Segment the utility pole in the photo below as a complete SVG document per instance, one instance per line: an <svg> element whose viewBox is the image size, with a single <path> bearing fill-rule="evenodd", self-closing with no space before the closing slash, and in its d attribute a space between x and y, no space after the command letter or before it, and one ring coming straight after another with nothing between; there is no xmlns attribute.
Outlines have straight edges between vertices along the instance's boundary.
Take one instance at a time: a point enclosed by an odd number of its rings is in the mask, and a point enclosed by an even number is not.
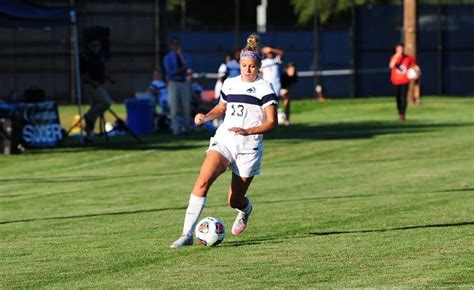
<svg viewBox="0 0 474 290"><path fill-rule="evenodd" d="M437 67L437 77L438 91L438 95L442 95L443 93L443 41L444 43L443 34L443 13L442 0L438 0L437 7L438 7L437 12L438 23L437 32Z"/></svg>
<svg viewBox="0 0 474 290"><path fill-rule="evenodd" d="M404 37L405 53L412 56L412 57L417 58L417 41L416 43L417 35L417 0L404 0L403 13L404 17L403 24L403 33ZM407 97L410 104L416 103L419 98L420 89L419 84L411 80Z"/></svg>
<svg viewBox="0 0 474 290"><path fill-rule="evenodd" d="M70 102L71 104L75 104L76 100L76 86L77 86L75 77L76 65L75 58L74 43L77 39L74 39L73 28L71 25L69 29L70 45L70 71L69 69L70 75ZM73 8L75 4L75 0L69 0L69 5Z"/></svg>
<svg viewBox="0 0 474 290"><path fill-rule="evenodd" d="M417 1L415 0L404 0L404 24L403 22L404 37L405 53L406 53L416 58L417 46L416 40L417 30L416 32L417 24L417 9L416 5Z"/></svg>
<svg viewBox="0 0 474 290"><path fill-rule="evenodd" d="M319 21L317 6L317 0L313 0L313 64L314 72L313 85L315 92L315 96L318 101L324 101L322 90L322 86L320 84L319 72L320 66L320 48Z"/></svg>
<svg viewBox="0 0 474 290"><path fill-rule="evenodd" d="M357 87L357 65L356 61L357 51L356 32L357 28L357 18L356 20L357 14L355 0L350 0L351 6L351 16L350 39L350 45L351 51L350 64L352 72L351 76L350 95L353 99L356 95Z"/></svg>
<svg viewBox="0 0 474 290"><path fill-rule="evenodd" d="M162 59L166 52L168 47L167 38L167 29L168 31L167 22L167 11L166 13L167 0L154 0L154 53L154 69L162 70Z"/></svg>
<svg viewBox="0 0 474 290"><path fill-rule="evenodd" d="M186 4L186 0L181 0L181 31L186 31L186 11L187 9Z"/></svg>
<svg viewBox="0 0 474 290"><path fill-rule="evenodd" d="M257 30L258 33L264 33L268 30L266 28L267 22L267 17L266 13L267 7L267 0L261 0L261 4L259 5L257 5Z"/></svg>
<svg viewBox="0 0 474 290"><path fill-rule="evenodd" d="M235 13L234 18L234 48L236 48L240 47L240 3L239 1L241 0L235 0L234 3L234 9Z"/></svg>

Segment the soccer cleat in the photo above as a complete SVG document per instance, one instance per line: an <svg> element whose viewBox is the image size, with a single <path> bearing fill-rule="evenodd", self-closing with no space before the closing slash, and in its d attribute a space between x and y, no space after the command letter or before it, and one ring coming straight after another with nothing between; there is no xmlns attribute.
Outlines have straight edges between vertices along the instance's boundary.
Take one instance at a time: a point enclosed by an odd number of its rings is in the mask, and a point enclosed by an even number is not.
<svg viewBox="0 0 474 290"><path fill-rule="evenodd" d="M181 236L178 239L170 245L170 248L180 248L185 246L189 246L193 244L193 236L189 234L185 234Z"/></svg>
<svg viewBox="0 0 474 290"><path fill-rule="evenodd" d="M241 234L246 228L247 226L249 217L252 211L252 206L250 203L250 208L248 212L249 213L246 213L242 211L239 210L236 218L233 225L232 230L232 234L237 235Z"/></svg>

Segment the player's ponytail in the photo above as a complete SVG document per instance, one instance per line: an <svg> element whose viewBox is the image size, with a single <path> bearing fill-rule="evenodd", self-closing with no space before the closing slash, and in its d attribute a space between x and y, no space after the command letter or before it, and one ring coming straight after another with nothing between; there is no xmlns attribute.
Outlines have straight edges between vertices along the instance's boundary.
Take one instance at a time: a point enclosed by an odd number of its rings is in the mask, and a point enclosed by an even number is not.
<svg viewBox="0 0 474 290"><path fill-rule="evenodd" d="M247 44L244 50L248 50L253 51L259 53L259 41L260 39L258 35L256 34L251 34L247 39Z"/></svg>
<svg viewBox="0 0 474 290"><path fill-rule="evenodd" d="M241 58L246 57L252 58L256 60L260 67L262 58L260 52L259 43L260 37L256 34L251 34L247 39L247 44L243 50L241 52L240 56Z"/></svg>

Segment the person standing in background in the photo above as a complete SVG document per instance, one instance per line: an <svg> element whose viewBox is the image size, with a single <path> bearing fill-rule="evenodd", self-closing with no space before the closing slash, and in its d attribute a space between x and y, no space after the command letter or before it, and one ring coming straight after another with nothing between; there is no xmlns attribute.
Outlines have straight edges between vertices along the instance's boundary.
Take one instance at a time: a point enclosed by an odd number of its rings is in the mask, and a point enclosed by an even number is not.
<svg viewBox="0 0 474 290"><path fill-rule="evenodd" d="M231 56L230 61L229 59L226 63L227 69L227 78L235 77L236 76L240 75L240 66L239 62L240 54L240 49L238 48L236 49L234 49L233 53Z"/></svg>
<svg viewBox="0 0 474 290"><path fill-rule="evenodd" d="M170 50L164 57L163 62L168 83L168 103L170 108L171 122L171 128L173 135L177 135L191 131L191 86L188 80L192 73L191 64L191 60L189 56L183 53L179 39L173 38L170 45ZM178 117L178 113L183 113L182 118L183 122L180 122L180 118Z"/></svg>
<svg viewBox="0 0 474 290"><path fill-rule="evenodd" d="M283 105L284 109L285 117L284 125L290 125L290 105L291 97L290 88L298 81L296 68L295 63L289 62L286 66L282 75L281 80L281 86L280 95Z"/></svg>
<svg viewBox="0 0 474 290"><path fill-rule="evenodd" d="M215 93L214 98L217 99L219 98L220 90L221 92L222 85L227 76L227 63L230 59L230 55L226 54L224 57L223 61L220 65L218 69L218 74L217 79L214 90Z"/></svg>
<svg viewBox="0 0 474 290"><path fill-rule="evenodd" d="M168 96L167 89L167 85L164 81L160 70L154 70L153 73L153 78L147 89L147 91L153 95L155 104L159 104L158 105L160 109L160 114L165 115L169 114Z"/></svg>
<svg viewBox="0 0 474 290"><path fill-rule="evenodd" d="M395 88L396 103L400 121L406 121L407 97L410 80L408 76L408 70L417 64L416 63L415 59L411 56L404 54L404 44L398 43L395 47L395 53L391 56L389 64L389 68L391 69L391 75L390 79Z"/></svg>
<svg viewBox="0 0 474 290"><path fill-rule="evenodd" d="M107 80L111 83L116 83L111 77L107 75L105 63L106 62L104 54L102 50L102 45L100 40L91 40L87 45L87 51L81 56L80 65L80 69L83 81L84 81L86 94L90 96L90 101L91 105L89 110L84 115L85 123L85 140L90 141L92 136L97 118L105 112L112 104L112 100L104 86Z"/></svg>
<svg viewBox="0 0 474 290"><path fill-rule="evenodd" d="M283 50L267 46L262 48L262 52L265 57L262 61L262 64L260 70L262 74L262 78L267 81L271 83L275 92L277 96L280 96L281 83L280 80L280 66L284 52Z"/></svg>

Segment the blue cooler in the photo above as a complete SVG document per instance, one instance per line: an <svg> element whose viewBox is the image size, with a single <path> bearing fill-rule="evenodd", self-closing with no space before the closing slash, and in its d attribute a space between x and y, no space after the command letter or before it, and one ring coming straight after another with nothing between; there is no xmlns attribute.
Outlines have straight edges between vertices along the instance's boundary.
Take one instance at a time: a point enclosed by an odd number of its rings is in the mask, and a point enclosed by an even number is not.
<svg viewBox="0 0 474 290"><path fill-rule="evenodd" d="M148 134L154 132L154 122L153 118L154 112L154 104L152 100L144 99L126 99L125 103L127 114L127 125L136 135L143 134Z"/></svg>

